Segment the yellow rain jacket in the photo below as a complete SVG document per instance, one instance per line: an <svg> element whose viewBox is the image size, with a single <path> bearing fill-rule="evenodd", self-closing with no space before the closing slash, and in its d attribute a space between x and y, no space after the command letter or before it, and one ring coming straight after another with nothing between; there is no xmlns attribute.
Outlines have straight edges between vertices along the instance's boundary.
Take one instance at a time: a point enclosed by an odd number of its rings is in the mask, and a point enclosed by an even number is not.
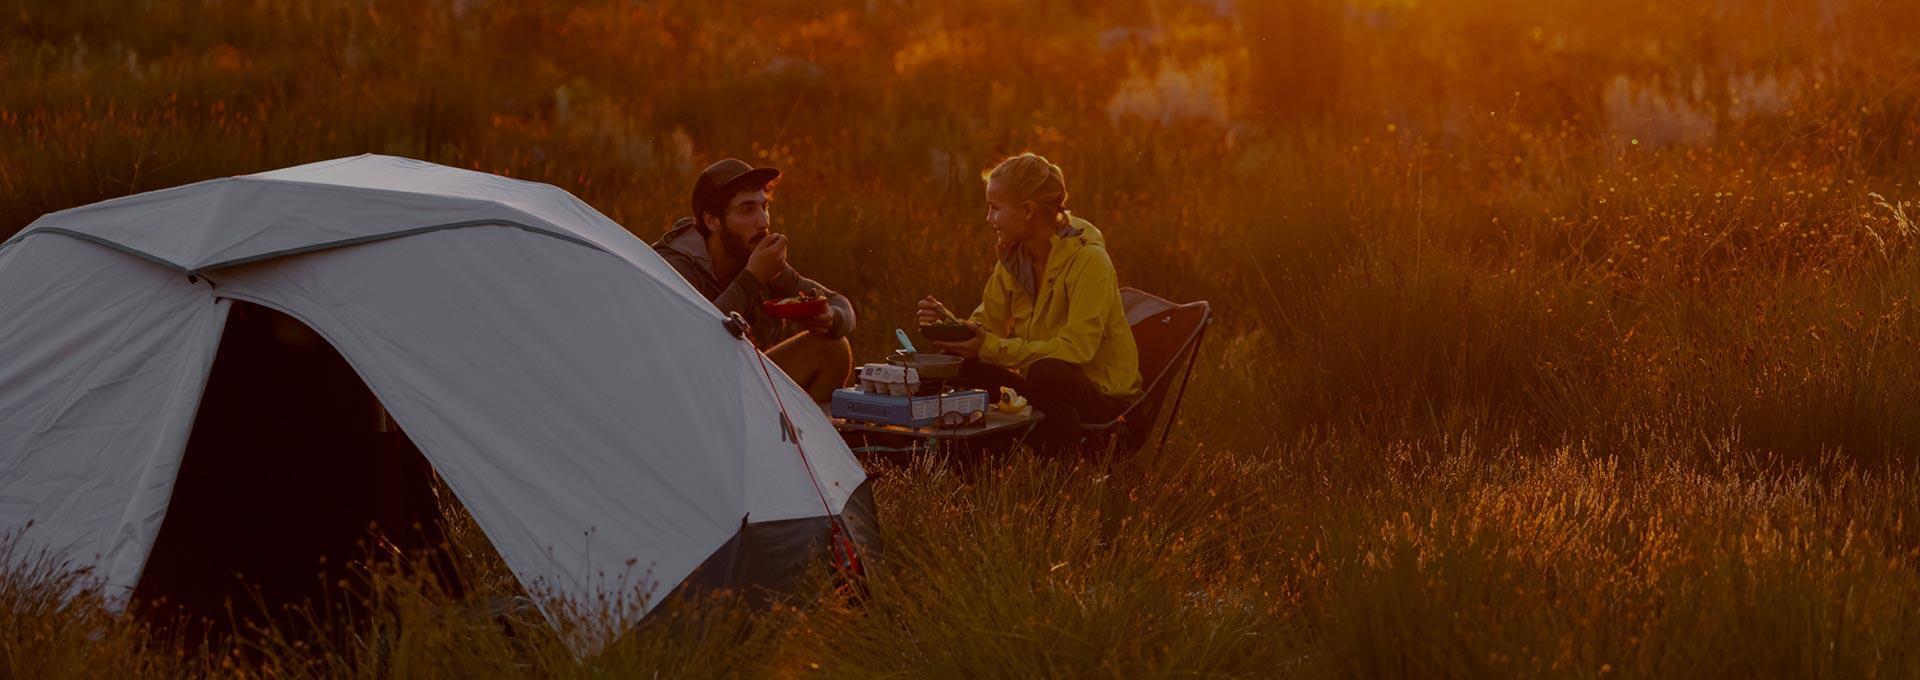
<svg viewBox="0 0 1920 680"><path fill-rule="evenodd" d="M1022 372L1036 360L1052 358L1081 366L1088 378L1108 396L1129 399L1139 396L1142 382L1138 367L1138 351L1125 314L1112 261L1105 250L1102 234L1086 220L1071 216L1068 231L1051 237L1052 246L1043 274L1032 277L1032 293L1008 267L1007 259L996 265L984 289L981 305L969 317L987 332L980 349L980 360Z"/></svg>

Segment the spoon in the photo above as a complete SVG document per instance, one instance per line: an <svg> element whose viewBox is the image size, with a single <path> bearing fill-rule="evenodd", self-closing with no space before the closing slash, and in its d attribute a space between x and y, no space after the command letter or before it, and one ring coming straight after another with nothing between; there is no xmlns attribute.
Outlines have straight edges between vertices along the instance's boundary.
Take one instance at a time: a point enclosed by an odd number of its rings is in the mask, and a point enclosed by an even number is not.
<svg viewBox="0 0 1920 680"><path fill-rule="evenodd" d="M911 342L908 337L902 329L896 328L895 333L896 337L903 349L908 354L917 354L917 350Z"/></svg>

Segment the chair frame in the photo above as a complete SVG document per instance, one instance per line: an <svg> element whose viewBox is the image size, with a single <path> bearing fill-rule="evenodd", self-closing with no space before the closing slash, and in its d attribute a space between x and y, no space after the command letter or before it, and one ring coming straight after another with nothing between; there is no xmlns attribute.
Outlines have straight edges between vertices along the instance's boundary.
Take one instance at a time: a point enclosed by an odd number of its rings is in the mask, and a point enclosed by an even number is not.
<svg viewBox="0 0 1920 680"><path fill-rule="evenodd" d="M1121 414L1105 423L1081 424L1083 436L1106 436L1112 439L1111 445L1117 445L1122 431L1128 424L1127 418L1135 413L1176 369L1183 360L1186 367L1178 369L1182 375L1159 442L1156 446L1156 453L1163 451L1173 429L1207 330L1214 322L1211 305L1204 300L1181 304L1166 302L1176 308L1197 303L1202 305L1203 316L1200 322L1175 351L1172 362L1153 379L1142 391L1142 397L1131 402ZM1160 419L1156 412L1141 435L1143 439L1149 435ZM1136 291L1161 300L1166 301L1143 291Z"/></svg>

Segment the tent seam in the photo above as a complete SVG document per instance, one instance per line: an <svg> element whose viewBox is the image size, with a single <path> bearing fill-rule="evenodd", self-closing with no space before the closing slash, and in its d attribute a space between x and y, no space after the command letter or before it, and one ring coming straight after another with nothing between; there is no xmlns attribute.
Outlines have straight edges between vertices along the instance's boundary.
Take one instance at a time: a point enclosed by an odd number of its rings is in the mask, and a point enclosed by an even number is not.
<svg viewBox="0 0 1920 680"><path fill-rule="evenodd" d="M572 235L559 233L514 220L498 219L481 219L429 225L375 235L364 236L292 248L211 263L187 269L183 267L182 272L193 276L209 270L226 268L297 255L442 231L482 226L504 226L523 230L582 246L610 255L615 254L596 244Z"/></svg>
<svg viewBox="0 0 1920 680"><path fill-rule="evenodd" d="M525 223L502 219L483 219L432 225L367 237L360 237L215 263L190 269L168 264L187 276L204 276L206 272L314 252L459 229L487 226L505 226L553 238L607 255L638 271L643 275L648 274L640 265L607 248L578 237L532 226ZM719 310L709 302L703 307L719 317ZM147 258L139 251L123 248L118 249ZM682 275L678 280L691 289L691 285ZM685 304L700 307L692 300L681 300Z"/></svg>
<svg viewBox="0 0 1920 680"><path fill-rule="evenodd" d="M49 234L60 235L95 244L157 264L179 273L192 274L186 267L140 250L129 247L114 241L68 228L51 226L31 227L0 244L0 251L23 241L28 237L41 234Z"/></svg>

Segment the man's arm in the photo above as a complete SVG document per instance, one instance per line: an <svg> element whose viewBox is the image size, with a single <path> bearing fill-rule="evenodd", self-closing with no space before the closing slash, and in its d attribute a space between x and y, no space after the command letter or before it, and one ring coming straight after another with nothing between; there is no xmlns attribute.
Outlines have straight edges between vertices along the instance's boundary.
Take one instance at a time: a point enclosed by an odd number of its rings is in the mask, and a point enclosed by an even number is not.
<svg viewBox="0 0 1920 680"><path fill-rule="evenodd" d="M740 313L743 318L752 319L754 311L758 309L761 303L768 298L768 287L752 274L743 269L719 295L713 298L714 305L724 313Z"/></svg>

